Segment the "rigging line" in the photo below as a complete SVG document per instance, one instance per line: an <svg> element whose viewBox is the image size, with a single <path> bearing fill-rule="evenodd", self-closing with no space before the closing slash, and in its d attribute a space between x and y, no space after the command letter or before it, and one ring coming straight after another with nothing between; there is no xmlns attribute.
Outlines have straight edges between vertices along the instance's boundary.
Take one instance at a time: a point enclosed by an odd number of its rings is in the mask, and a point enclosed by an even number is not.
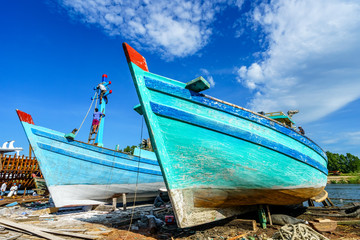
<svg viewBox="0 0 360 240"><path fill-rule="evenodd" d="M94 101L97 97L97 92L95 92L93 99L89 108L84 119L83 120L79 128L78 129L78 130L75 134L75 136L78 134L84 122L87 117L92 106ZM96 103L95 106L96 108Z"/></svg>
<svg viewBox="0 0 360 240"><path fill-rule="evenodd" d="M96 91L95 94L97 95L96 98L97 100L98 98L98 91ZM97 101L95 101L95 109L97 106Z"/></svg>
<svg viewBox="0 0 360 240"><path fill-rule="evenodd" d="M136 186L135 190L133 206L131 216L129 227L128 231L127 232L127 236L126 234L125 240L127 239L129 232L131 228L132 223L135 209L137 193L138 185L139 172L141 156L141 144L140 146L139 153L138 169L136 181ZM142 117L141 132L140 145L142 142L143 132L144 117Z"/></svg>

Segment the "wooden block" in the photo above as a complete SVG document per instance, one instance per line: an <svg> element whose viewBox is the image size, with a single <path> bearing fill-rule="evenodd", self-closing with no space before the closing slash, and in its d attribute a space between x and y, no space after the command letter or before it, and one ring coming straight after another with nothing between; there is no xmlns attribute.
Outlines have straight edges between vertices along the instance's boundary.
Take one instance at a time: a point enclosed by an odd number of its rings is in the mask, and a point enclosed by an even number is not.
<svg viewBox="0 0 360 240"><path fill-rule="evenodd" d="M331 232L335 230L337 226L337 222L335 221L330 220L330 221L321 222L309 221L309 224L316 230L320 232ZM329 220L328 218L327 220Z"/></svg>
<svg viewBox="0 0 360 240"><path fill-rule="evenodd" d="M316 196L311 198L311 200L315 201L316 202L322 202L326 200L328 196L328 194L326 190L323 190L321 193Z"/></svg>
<svg viewBox="0 0 360 240"><path fill-rule="evenodd" d="M317 218L313 220L316 222L330 222L333 221L329 219Z"/></svg>
<svg viewBox="0 0 360 240"><path fill-rule="evenodd" d="M50 207L49 209L49 213L53 213L58 212L59 208L55 207Z"/></svg>
<svg viewBox="0 0 360 240"><path fill-rule="evenodd" d="M195 92L200 92L206 90L210 88L210 84L202 77L201 76L187 83L185 88L191 90Z"/></svg>

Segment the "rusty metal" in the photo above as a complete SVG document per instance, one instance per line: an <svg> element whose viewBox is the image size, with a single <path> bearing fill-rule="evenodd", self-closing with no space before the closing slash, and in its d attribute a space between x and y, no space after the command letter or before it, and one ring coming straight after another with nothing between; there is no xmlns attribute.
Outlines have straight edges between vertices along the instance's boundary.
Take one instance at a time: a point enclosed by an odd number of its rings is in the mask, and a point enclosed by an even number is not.
<svg viewBox="0 0 360 240"><path fill-rule="evenodd" d="M20 190L26 188L28 189L35 188L35 184L34 180L32 176L33 173L42 178L42 174L39 167L36 157L29 157L22 155L23 156L11 155L0 155L0 183L7 182L7 186L11 186L14 183L21 184Z"/></svg>

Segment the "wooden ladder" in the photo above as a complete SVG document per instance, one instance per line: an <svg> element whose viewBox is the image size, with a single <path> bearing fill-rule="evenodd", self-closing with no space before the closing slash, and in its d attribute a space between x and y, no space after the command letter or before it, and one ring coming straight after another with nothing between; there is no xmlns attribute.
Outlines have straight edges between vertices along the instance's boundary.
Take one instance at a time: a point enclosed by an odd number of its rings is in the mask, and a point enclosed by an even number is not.
<svg viewBox="0 0 360 240"><path fill-rule="evenodd" d="M88 140L88 144L91 143L89 144L95 145L95 142L99 129L102 118L101 116L100 118L99 125L96 131L97 132L92 132L92 127L93 125L90 126L90 130ZM95 133L95 137L93 139L92 137ZM92 144L91 142L92 140Z"/></svg>

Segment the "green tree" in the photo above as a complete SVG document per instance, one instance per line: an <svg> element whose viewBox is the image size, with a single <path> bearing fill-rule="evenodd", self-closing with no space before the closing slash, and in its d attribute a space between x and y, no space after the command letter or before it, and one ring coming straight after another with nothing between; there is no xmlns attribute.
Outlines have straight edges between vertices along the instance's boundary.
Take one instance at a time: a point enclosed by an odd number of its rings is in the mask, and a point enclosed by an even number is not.
<svg viewBox="0 0 360 240"><path fill-rule="evenodd" d="M123 149L123 152L133 154L134 153L134 149L138 146L135 145L130 146L132 147L128 146L127 147Z"/></svg>
<svg viewBox="0 0 360 240"><path fill-rule="evenodd" d="M348 153L345 155L341 154L340 156L338 153L332 153L328 151L327 150L326 154L328 158L328 170L331 171L339 171L343 173L358 172L360 172L360 160L358 157Z"/></svg>

